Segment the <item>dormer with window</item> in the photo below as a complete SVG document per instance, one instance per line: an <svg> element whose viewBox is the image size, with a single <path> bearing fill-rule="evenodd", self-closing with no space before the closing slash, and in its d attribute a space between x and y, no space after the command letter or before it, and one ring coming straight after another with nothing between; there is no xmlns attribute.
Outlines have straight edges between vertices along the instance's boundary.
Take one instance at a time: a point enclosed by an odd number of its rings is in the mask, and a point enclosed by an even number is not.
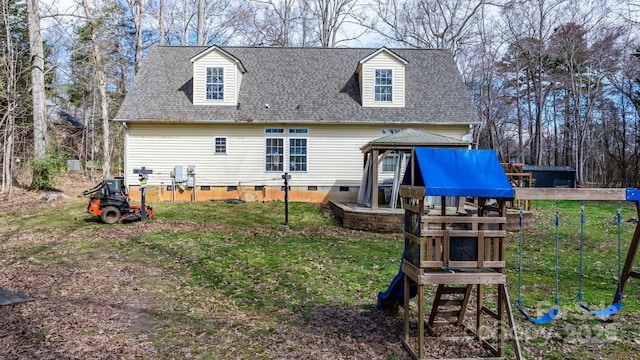
<svg viewBox="0 0 640 360"><path fill-rule="evenodd" d="M363 107L405 107L405 67L409 62L393 52L383 47L360 61L357 70L362 99L361 100Z"/></svg>
<svg viewBox="0 0 640 360"><path fill-rule="evenodd" d="M193 66L193 105L228 105L235 106L238 102L238 97L242 76L246 71L241 61L229 53L217 46L212 46L191 59Z"/></svg>

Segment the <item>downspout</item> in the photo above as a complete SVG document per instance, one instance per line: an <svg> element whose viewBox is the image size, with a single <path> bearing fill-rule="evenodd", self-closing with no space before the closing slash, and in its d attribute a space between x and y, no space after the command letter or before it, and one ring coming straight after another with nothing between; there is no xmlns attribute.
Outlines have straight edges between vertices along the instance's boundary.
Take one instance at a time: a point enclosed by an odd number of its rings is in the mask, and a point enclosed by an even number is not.
<svg viewBox="0 0 640 360"><path fill-rule="evenodd" d="M129 129L126 122L122 122L122 127L123 125L125 129L124 140L124 162L123 167L124 171L124 183L127 190L127 191L131 190L129 188L129 175L128 170L129 168L128 163L129 165L128 156L129 154L128 150L129 144Z"/></svg>

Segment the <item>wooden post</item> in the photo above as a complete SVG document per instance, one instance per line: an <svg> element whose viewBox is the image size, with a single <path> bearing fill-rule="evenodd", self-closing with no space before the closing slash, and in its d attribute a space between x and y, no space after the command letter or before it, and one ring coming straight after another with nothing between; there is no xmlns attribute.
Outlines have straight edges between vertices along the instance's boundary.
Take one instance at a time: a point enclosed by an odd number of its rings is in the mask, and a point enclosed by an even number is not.
<svg viewBox="0 0 640 360"><path fill-rule="evenodd" d="M505 335L504 328L505 325L504 320L504 305L506 301L504 294L505 284L498 284L498 302L497 306L498 324L497 332L498 344L497 348L499 357L504 357L504 339Z"/></svg>
<svg viewBox="0 0 640 360"><path fill-rule="evenodd" d="M422 284L418 284L418 295L417 293L418 299L418 348L419 346L418 354L420 359L424 358L425 329L424 312L424 287Z"/></svg>
<svg viewBox="0 0 640 360"><path fill-rule="evenodd" d="M404 309L404 340L405 344L409 345L409 334L410 326L409 328L410 312L410 308L409 297L410 293L409 288L409 277L405 274L403 275L404 295L403 303Z"/></svg>
<svg viewBox="0 0 640 360"><path fill-rule="evenodd" d="M477 284L476 303L476 327L475 332L479 339L479 340L483 340L480 336L480 332L483 321L483 313L482 309L484 305L483 304L483 285L481 284Z"/></svg>
<svg viewBox="0 0 640 360"><path fill-rule="evenodd" d="M634 272L633 267L637 253L640 241L640 223L637 223L629 248L623 269L621 274L620 283L620 293L624 295L624 290L628 281L630 277L640 277L640 273ZM639 220L640 218L640 202L636 202L636 211ZM613 298L613 303L616 303L618 300L618 290L617 288Z"/></svg>
<svg viewBox="0 0 640 360"><path fill-rule="evenodd" d="M515 324L515 320L513 316L513 313L508 292L506 285L501 285L501 290L500 290L503 294L503 298L505 302L505 306L507 313L508 320L510 328L510 332L512 337L512 342L514 349L515 356L518 360L522 359L522 354L520 346L519 339L517 331Z"/></svg>

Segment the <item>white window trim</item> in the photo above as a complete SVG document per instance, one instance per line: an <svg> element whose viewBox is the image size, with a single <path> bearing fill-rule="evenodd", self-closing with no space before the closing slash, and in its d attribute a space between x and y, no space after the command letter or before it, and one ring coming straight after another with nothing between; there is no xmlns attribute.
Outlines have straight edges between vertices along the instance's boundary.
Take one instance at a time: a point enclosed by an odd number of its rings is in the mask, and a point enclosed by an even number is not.
<svg viewBox="0 0 640 360"><path fill-rule="evenodd" d="M285 128L277 127L268 127L264 129L264 134L268 136L283 136L286 134L286 130ZM268 132L269 129L280 130L282 130L282 132Z"/></svg>
<svg viewBox="0 0 640 360"><path fill-rule="evenodd" d="M263 168L266 173L292 172L297 173L307 173L309 170L309 136L295 136L298 135L309 135L309 128L300 128L296 127L290 128L272 127L264 128L264 135L265 135L263 151ZM290 155L290 144L289 140L293 139L302 139L306 140L306 170L302 171L294 170L290 170L290 163L289 159ZM283 143L283 163L282 170L267 170L267 139L282 139ZM297 129L298 130L303 129L307 132L301 133L290 133L288 132L293 129ZM282 129L282 132L267 132L267 129Z"/></svg>
<svg viewBox="0 0 640 360"><path fill-rule="evenodd" d="M308 128L299 128L295 127L297 128L288 128L287 130L287 134L289 134L291 136L301 135L305 135L309 133L309 132ZM300 132L291 132L295 130L304 130Z"/></svg>
<svg viewBox="0 0 640 360"><path fill-rule="evenodd" d="M375 103L388 104L389 104L393 103L394 95L393 97L394 92L393 87L394 87L393 74L393 69L389 68L375 68L374 71L373 82L374 80L373 89L373 99ZM389 100L380 100L376 99L376 88L379 86L383 86L387 87L387 86L391 88L391 99ZM380 85L376 84L376 72L379 71L389 71L390 73L391 84L389 85Z"/></svg>
<svg viewBox="0 0 640 360"><path fill-rule="evenodd" d="M210 102L224 102L225 98L226 91L225 80L226 77L225 72L225 68L222 66L209 66L205 67L205 75L204 84L205 88L204 95L205 101ZM222 71L222 98L220 99L209 99L207 96L207 87L209 84L207 81L208 73L208 69L211 69L221 69ZM217 85L219 83L210 83L213 85Z"/></svg>
<svg viewBox="0 0 640 360"><path fill-rule="evenodd" d="M300 173L307 173L309 169L309 139L310 138L306 137L292 136L294 137L288 137L287 141L288 145L286 151L288 154L286 155L287 163L287 167L285 168L289 169L289 172ZM305 164L305 170L291 170L290 158L291 154L290 153L290 149L291 145L289 141L291 140L295 140L298 139L302 139L306 141L306 145Z"/></svg>
<svg viewBox="0 0 640 360"><path fill-rule="evenodd" d="M280 136L268 136L264 138L263 159L263 163L264 161L263 168L266 173L281 173L285 171L288 167L287 154L288 153L287 148L289 147L284 145L287 144L286 137ZM282 157L283 157L282 162L282 170L267 170L267 141L270 139L281 139L282 141L283 152ZM272 134L265 134L268 135L280 135L278 134Z"/></svg>
<svg viewBox="0 0 640 360"><path fill-rule="evenodd" d="M214 136L214 140L213 143L214 147L213 151L214 155L227 155L228 153L228 138L225 136ZM216 144L217 139L224 139L225 141L224 152L217 152L217 142Z"/></svg>

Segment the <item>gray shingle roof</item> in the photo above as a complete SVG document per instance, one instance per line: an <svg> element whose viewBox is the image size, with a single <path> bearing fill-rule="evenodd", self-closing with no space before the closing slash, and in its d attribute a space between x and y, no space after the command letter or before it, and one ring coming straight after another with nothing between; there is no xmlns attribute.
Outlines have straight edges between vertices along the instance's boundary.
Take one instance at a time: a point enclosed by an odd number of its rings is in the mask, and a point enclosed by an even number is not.
<svg viewBox="0 0 640 360"><path fill-rule="evenodd" d="M399 132L387 135L370 141L369 144L381 146L387 145L388 146L396 145L398 146L402 145L421 146L469 146L468 142L458 139L453 138L416 129L404 129Z"/></svg>
<svg viewBox="0 0 640 360"><path fill-rule="evenodd" d="M464 124L477 123L478 119L457 68L449 52L442 50L408 49L392 49L395 53L408 61L406 68L406 99L404 108L361 107L358 77L356 70L359 61L377 50L358 48L285 48L253 47L221 47L241 61L247 71L243 76L239 96L239 106L192 105L192 87L193 79L191 59L208 47L153 47L147 55L114 121L166 122L301 123L438 124Z"/></svg>
<svg viewBox="0 0 640 360"><path fill-rule="evenodd" d="M549 166L529 165L524 165L523 167L523 171L535 171L542 172L540 171L561 172L574 172L576 171L572 168L568 166Z"/></svg>

